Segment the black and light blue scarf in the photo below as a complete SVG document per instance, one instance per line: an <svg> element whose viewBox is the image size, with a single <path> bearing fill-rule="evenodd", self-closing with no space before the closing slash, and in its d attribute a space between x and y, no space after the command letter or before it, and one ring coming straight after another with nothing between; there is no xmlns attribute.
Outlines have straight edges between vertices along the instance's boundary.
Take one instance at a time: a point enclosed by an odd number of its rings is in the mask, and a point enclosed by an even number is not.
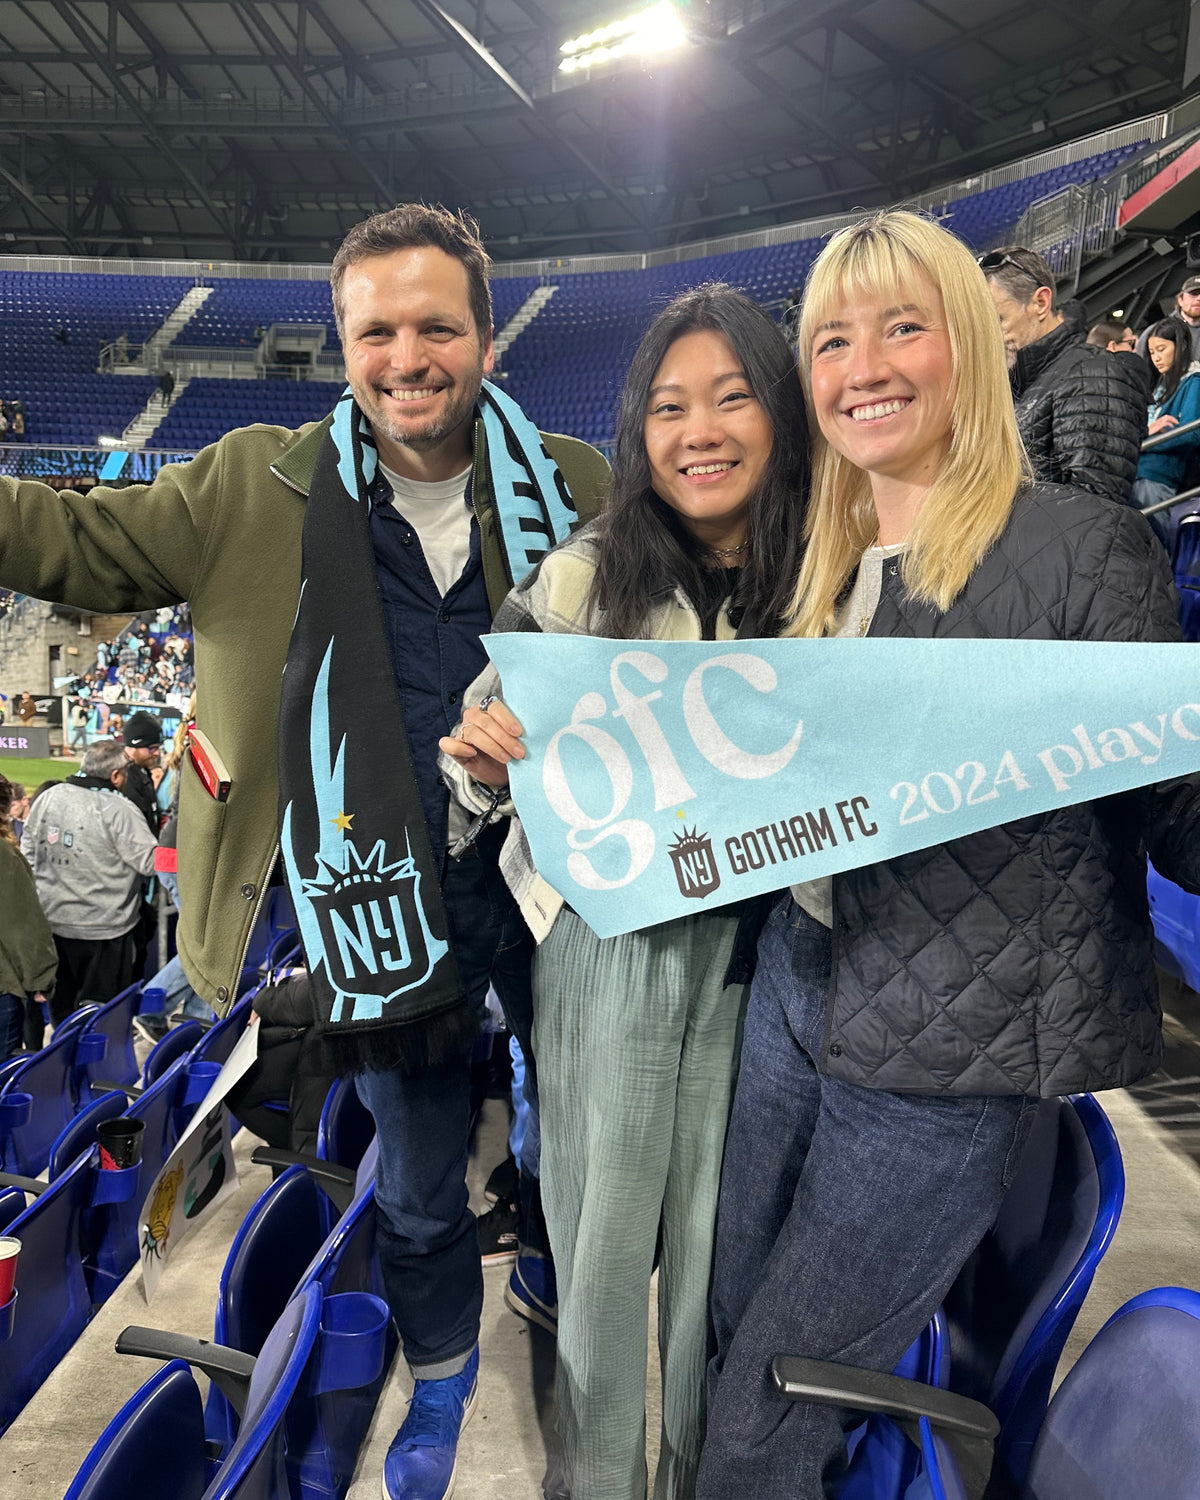
<svg viewBox="0 0 1200 1500"><path fill-rule="evenodd" d="M287 883L294 903L312 983L317 1022L338 1067L423 1069L461 1051L477 1027L450 945L440 889L440 861L431 849L384 630L369 527L370 491L379 462L371 429L348 388L340 401L316 465L303 526L301 595L283 679L280 728L281 845ZM517 583L569 530L576 516L565 484L538 431L510 397L484 382L478 404L485 435L488 480L509 576Z"/></svg>

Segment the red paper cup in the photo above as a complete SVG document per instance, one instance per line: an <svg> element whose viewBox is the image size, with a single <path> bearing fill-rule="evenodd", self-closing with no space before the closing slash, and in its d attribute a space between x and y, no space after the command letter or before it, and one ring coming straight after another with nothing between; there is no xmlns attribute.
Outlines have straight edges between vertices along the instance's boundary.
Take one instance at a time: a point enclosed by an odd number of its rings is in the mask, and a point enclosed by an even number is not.
<svg viewBox="0 0 1200 1500"><path fill-rule="evenodd" d="M18 1258L22 1245L18 1238L4 1235L0 1240L0 1305L7 1304L13 1296Z"/></svg>

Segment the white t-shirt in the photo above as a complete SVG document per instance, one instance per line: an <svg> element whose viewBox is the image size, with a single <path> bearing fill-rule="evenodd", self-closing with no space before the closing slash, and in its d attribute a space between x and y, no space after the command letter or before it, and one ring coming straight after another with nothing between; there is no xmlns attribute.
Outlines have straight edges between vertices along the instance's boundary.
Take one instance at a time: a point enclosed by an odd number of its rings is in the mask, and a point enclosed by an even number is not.
<svg viewBox="0 0 1200 1500"><path fill-rule="evenodd" d="M439 592L444 596L460 578L469 558L472 509L466 497L466 489L471 470L469 465L458 475L443 481L416 481L395 473L381 463L380 470L392 486L394 507L416 532L428 567Z"/></svg>
<svg viewBox="0 0 1200 1500"><path fill-rule="evenodd" d="M903 552L905 543L882 546L871 546L863 554L854 585L839 614L834 636L838 638L865 636L879 602L882 590L884 561ZM827 927L833 926L832 876L826 876L797 883L790 888L793 898L808 914Z"/></svg>

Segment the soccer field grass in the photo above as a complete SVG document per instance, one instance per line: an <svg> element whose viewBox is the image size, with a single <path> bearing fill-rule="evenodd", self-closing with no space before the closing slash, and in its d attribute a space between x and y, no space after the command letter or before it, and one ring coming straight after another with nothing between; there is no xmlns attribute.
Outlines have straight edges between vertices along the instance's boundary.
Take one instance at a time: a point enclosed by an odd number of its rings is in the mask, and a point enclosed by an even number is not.
<svg viewBox="0 0 1200 1500"><path fill-rule="evenodd" d="M79 762L75 759L3 757L0 761L0 775L22 784L31 793L45 780L61 780L74 773L78 768Z"/></svg>

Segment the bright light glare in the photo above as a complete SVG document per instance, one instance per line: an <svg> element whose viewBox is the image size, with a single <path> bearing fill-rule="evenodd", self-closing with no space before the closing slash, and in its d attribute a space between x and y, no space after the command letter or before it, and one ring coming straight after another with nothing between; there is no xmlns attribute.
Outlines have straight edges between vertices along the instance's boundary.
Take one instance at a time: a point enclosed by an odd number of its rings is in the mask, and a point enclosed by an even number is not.
<svg viewBox="0 0 1200 1500"><path fill-rule="evenodd" d="M111 435L99 435L96 440L96 446L101 449L106 450L114 450L123 447L122 439Z"/></svg>
<svg viewBox="0 0 1200 1500"><path fill-rule="evenodd" d="M559 70L567 73L590 68L630 55L653 56L680 46L687 40L687 34L680 15L670 0L663 0L645 10L563 43L560 50L564 55Z"/></svg>

